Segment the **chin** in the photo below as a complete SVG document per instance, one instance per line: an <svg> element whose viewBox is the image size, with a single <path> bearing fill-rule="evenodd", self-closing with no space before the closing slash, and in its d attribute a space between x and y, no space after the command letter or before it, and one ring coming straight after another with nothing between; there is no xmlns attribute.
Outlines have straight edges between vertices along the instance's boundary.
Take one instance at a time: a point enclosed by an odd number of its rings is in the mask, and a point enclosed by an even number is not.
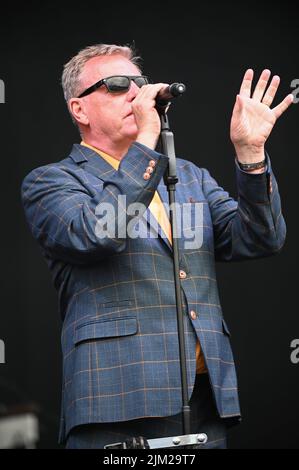
<svg viewBox="0 0 299 470"><path fill-rule="evenodd" d="M138 130L136 126L132 127L131 129L127 129L125 135L127 138L133 141L135 141L137 137L138 133Z"/></svg>

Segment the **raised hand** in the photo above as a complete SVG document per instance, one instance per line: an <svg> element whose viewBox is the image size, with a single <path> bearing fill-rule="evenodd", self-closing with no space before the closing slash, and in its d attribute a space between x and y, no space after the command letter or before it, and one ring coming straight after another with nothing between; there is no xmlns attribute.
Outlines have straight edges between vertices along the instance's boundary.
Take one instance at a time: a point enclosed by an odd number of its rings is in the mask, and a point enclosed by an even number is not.
<svg viewBox="0 0 299 470"><path fill-rule="evenodd" d="M264 146L278 118L283 114L293 101L294 98L292 94L287 95L282 102L275 107L271 109L270 108L276 94L280 81L280 76L274 76L269 86L268 84L271 74L270 70L264 70L261 75L253 93L251 97L252 82L254 74L253 69L248 69L245 74L241 86L239 95L237 97L232 116L230 134L233 145L234 144L237 155L239 161L249 163L263 160L264 156Z"/></svg>

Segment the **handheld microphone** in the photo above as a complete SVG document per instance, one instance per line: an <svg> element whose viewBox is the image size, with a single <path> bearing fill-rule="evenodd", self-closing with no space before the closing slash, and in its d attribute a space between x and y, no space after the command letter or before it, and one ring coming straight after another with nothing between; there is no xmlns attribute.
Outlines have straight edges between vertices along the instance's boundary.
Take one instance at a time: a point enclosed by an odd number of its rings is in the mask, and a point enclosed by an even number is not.
<svg viewBox="0 0 299 470"><path fill-rule="evenodd" d="M186 90L186 86L182 83L174 83L170 85L165 89L160 91L159 92L156 97L156 106L161 107L167 106L169 102L170 101L177 97L181 96Z"/></svg>

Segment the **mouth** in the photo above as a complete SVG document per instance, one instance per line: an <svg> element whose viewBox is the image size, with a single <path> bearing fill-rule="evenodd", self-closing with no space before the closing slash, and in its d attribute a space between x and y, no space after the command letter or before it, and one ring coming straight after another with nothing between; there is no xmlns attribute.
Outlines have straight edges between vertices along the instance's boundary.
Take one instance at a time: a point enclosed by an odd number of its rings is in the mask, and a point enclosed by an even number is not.
<svg viewBox="0 0 299 470"><path fill-rule="evenodd" d="M128 114L125 116L125 119L129 118L134 117L134 115L132 112Z"/></svg>
<svg viewBox="0 0 299 470"><path fill-rule="evenodd" d="M133 113L131 110L129 113L128 112L126 116L125 114L125 118L129 117L133 115Z"/></svg>

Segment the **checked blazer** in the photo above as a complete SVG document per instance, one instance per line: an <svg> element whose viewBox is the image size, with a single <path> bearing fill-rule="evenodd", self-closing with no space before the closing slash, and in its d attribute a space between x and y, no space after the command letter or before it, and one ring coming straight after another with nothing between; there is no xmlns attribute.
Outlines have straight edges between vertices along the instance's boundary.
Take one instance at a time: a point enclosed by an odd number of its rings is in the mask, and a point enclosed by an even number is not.
<svg viewBox="0 0 299 470"><path fill-rule="evenodd" d="M89 423L126 421L143 417L171 416L181 412L181 391L172 254L172 248L168 240L147 216L147 208L138 221L148 230L148 238L121 236L98 237L96 230L99 204L107 202L116 208L119 195L126 195L126 205L115 211L118 223L123 230L134 216L127 213L129 203L138 202L148 207L156 190L164 203L168 203L168 194L163 177L169 158L136 142L131 145L116 171L92 149L75 143L69 156L59 162L37 168L28 174L22 184L22 199L27 220L34 238L38 241L51 271L58 294L62 320L63 383L60 440L64 440L69 431L76 425ZM238 201L234 200L219 186L206 169L201 169L191 162L177 158L177 171L176 200L179 205L191 203L191 216L199 203L204 211L200 226L195 227L191 217L191 230L202 230L203 242L199 248L185 248L184 232L179 240L180 254L180 268L187 274L181 281L186 342L189 393L191 397L196 373L195 349L197 337L200 342L218 411L222 418L240 417L236 374L230 343L230 334L222 313L218 293L215 270L215 260L229 261L268 256L280 251L284 243L286 230L276 181L267 156L267 171L262 174L247 174L236 167ZM144 174L150 163L155 164L150 179L144 179Z"/></svg>

